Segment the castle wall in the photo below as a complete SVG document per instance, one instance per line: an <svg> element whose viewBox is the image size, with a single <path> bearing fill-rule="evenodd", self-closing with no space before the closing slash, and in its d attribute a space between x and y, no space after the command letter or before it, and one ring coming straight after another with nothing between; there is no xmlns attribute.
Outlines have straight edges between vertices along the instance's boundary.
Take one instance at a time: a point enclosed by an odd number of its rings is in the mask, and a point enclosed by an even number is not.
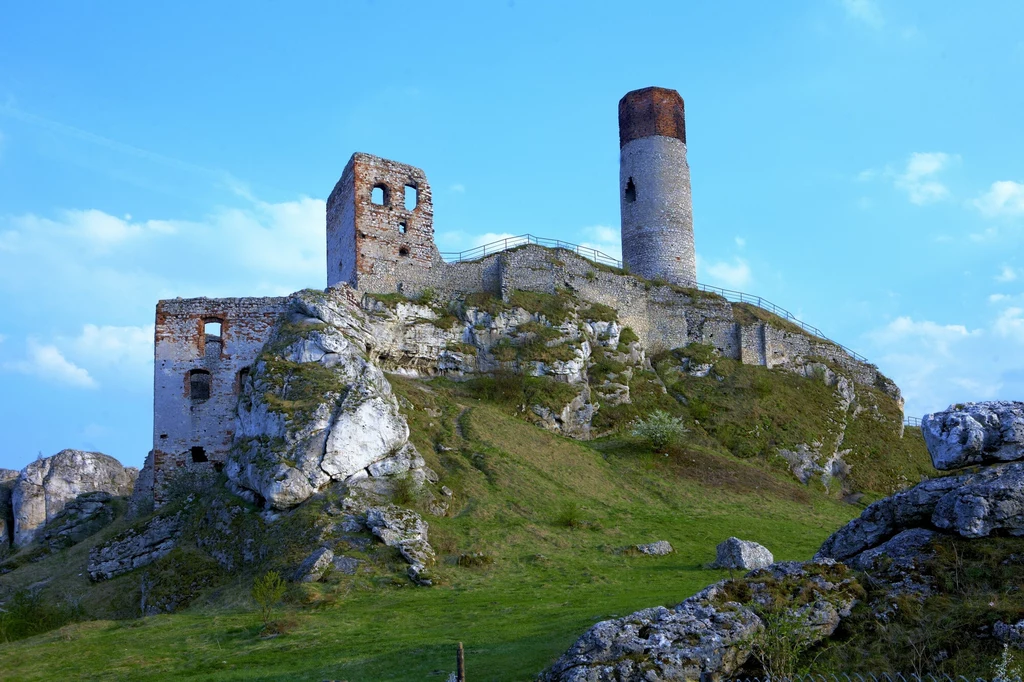
<svg viewBox="0 0 1024 682"><path fill-rule="evenodd" d="M778 367L815 359L829 360L844 368L858 383L880 388L899 400L899 389L873 366L858 361L831 342L760 321L744 325L735 319L732 304L722 297L695 289L659 284L604 269L568 250L528 245L471 262L438 264L427 270L413 268L395 273L403 292L413 299L429 288L441 302L472 292L487 292L507 299L515 289L555 294L561 290L570 291L582 301L607 305L617 310L620 324L632 328L648 352L653 353L695 343L712 345L723 356L751 365Z"/></svg>
<svg viewBox="0 0 1024 682"><path fill-rule="evenodd" d="M237 397L242 375L254 362L270 335L281 313L285 311L286 298L231 298L219 299L197 298L158 301L156 312L154 387L154 498L159 504L166 481L177 469L219 470L231 446ZM220 336L206 335L206 322L220 322ZM190 381L190 372L196 376L197 382ZM208 398L201 397L208 387Z"/></svg>

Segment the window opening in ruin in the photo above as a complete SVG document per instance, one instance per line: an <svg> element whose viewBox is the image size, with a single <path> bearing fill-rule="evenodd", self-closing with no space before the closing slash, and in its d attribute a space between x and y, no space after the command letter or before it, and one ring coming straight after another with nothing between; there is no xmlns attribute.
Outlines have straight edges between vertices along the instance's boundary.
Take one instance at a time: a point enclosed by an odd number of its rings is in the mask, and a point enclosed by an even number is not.
<svg viewBox="0 0 1024 682"><path fill-rule="evenodd" d="M204 332L207 337L213 336L220 338L222 335L222 321L214 319L205 321L204 328Z"/></svg>
<svg viewBox="0 0 1024 682"><path fill-rule="evenodd" d="M410 254L410 252L408 248L403 246L404 247L400 247L399 251L399 255L404 257L408 257Z"/></svg>
<svg viewBox="0 0 1024 682"><path fill-rule="evenodd" d="M168 434L160 434L159 438L162 439L166 439L168 438Z"/></svg>
<svg viewBox="0 0 1024 682"><path fill-rule="evenodd" d="M407 233L407 222L403 220L399 222L399 231L402 235Z"/></svg>
<svg viewBox="0 0 1024 682"><path fill-rule="evenodd" d="M200 446L193 446L191 449L191 458L193 463L201 463L209 461L204 448Z"/></svg>
<svg viewBox="0 0 1024 682"><path fill-rule="evenodd" d="M387 205L388 201L388 191L386 186L380 184L373 186L371 193L371 203L378 205Z"/></svg>
<svg viewBox="0 0 1024 682"><path fill-rule="evenodd" d="M628 180L625 190L625 197L626 201L631 203L636 201L636 189L633 178L631 176Z"/></svg>
<svg viewBox="0 0 1024 682"><path fill-rule="evenodd" d="M406 210L412 211L418 206L418 188L414 185L405 185L404 192L404 202Z"/></svg>
<svg viewBox="0 0 1024 682"><path fill-rule="evenodd" d="M236 394L240 394L244 387L245 383L249 376L251 367L244 367L238 371L237 379L235 389Z"/></svg>
<svg viewBox="0 0 1024 682"><path fill-rule="evenodd" d="M189 373L189 396L192 403L203 402L207 400L211 397L211 376L209 372L204 370L191 370Z"/></svg>
<svg viewBox="0 0 1024 682"><path fill-rule="evenodd" d="M213 465L215 472L219 473L223 470L223 466L224 466L223 462L215 462Z"/></svg>

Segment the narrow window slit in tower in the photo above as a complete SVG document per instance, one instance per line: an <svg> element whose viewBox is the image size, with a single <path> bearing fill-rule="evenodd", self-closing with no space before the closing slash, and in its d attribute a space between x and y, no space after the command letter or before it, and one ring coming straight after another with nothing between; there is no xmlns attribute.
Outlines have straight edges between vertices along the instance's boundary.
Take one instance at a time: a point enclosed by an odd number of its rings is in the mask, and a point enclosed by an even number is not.
<svg viewBox="0 0 1024 682"><path fill-rule="evenodd" d="M406 210L412 211L418 206L418 190L416 186L406 184L404 190L404 202Z"/></svg>
<svg viewBox="0 0 1024 682"><path fill-rule="evenodd" d="M625 197L626 201L631 203L636 201L636 189L633 178L631 176L628 180L625 190Z"/></svg>
<svg viewBox="0 0 1024 682"><path fill-rule="evenodd" d="M407 222L403 220L399 222L399 231L402 235L407 233Z"/></svg>

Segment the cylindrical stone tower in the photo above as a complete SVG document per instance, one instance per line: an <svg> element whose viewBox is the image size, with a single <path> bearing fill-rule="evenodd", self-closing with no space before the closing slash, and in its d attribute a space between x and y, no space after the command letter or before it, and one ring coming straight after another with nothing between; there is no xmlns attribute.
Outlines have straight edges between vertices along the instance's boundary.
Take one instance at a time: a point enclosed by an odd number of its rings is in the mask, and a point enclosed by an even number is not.
<svg viewBox="0 0 1024 682"><path fill-rule="evenodd" d="M649 87L627 93L619 102L621 230L623 265L633 273L649 279L662 278L673 284L692 285L696 280L690 177L686 156L686 140L683 98L675 90Z"/></svg>

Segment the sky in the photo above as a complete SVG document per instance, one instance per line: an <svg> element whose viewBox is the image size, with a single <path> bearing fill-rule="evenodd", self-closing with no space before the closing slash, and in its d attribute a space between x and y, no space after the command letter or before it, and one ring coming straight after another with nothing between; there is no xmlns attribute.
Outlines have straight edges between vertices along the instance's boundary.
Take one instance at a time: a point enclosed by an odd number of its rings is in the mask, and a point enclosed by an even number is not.
<svg viewBox="0 0 1024 682"><path fill-rule="evenodd" d="M324 203L350 155L359 150L424 168L433 190L436 240L442 251L460 251L505 235L532 233L619 253L617 102L629 90L654 85L676 89L685 97L699 281L763 296L867 357L903 388L907 414L918 416L962 401L1024 398L1024 87L1024 2L825 0L726 3L500 2L93 3L0 1L0 383L0 467L16 468L65 448L99 450L139 467L152 443L152 338L155 301L165 297L275 295L326 285Z"/></svg>

